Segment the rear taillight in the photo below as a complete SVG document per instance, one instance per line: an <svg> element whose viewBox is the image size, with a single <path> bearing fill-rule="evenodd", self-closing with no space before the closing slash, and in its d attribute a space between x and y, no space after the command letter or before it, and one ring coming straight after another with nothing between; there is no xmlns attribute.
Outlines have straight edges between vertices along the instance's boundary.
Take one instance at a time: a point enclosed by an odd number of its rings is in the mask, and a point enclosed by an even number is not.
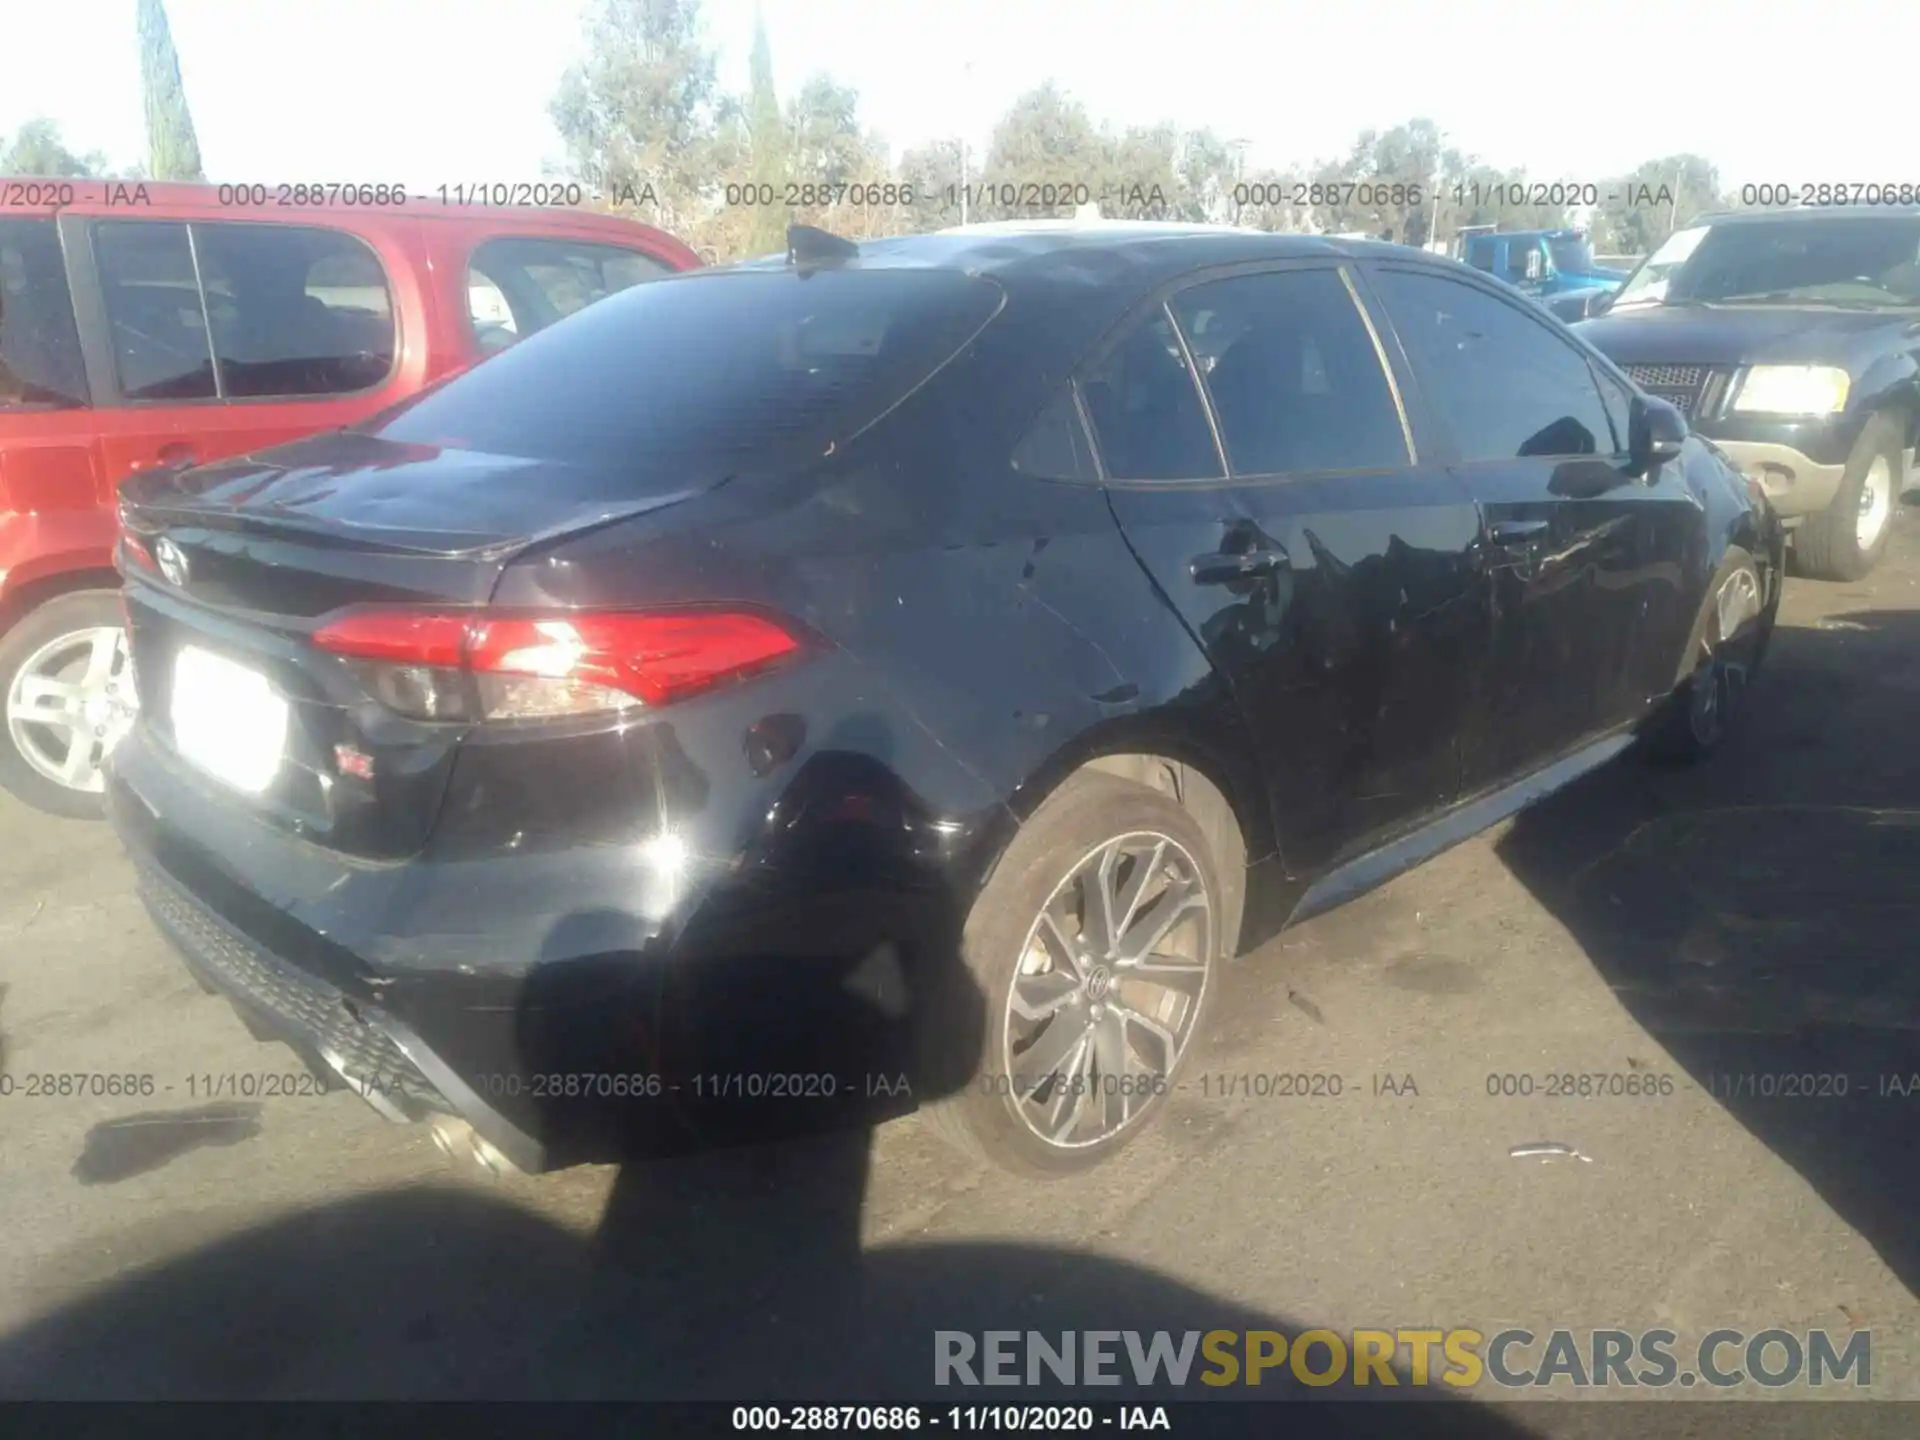
<svg viewBox="0 0 1920 1440"><path fill-rule="evenodd" d="M351 660L378 699L399 712L427 720L522 719L589 714L639 705L662 706L757 672L794 653L799 647L794 635L770 618L741 611L595 612L548 616L370 609L345 613L315 632L316 647Z"/></svg>

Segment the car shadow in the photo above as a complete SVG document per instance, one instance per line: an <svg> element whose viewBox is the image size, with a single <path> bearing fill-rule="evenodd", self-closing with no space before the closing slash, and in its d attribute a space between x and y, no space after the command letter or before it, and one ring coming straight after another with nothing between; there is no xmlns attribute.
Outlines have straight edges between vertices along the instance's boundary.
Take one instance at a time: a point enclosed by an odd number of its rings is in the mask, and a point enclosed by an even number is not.
<svg viewBox="0 0 1920 1440"><path fill-rule="evenodd" d="M1920 1169L1920 966L1913 963L1920 918L1920 779L1920 612L1866 611L1780 629L1725 749L1702 766L1676 770L1625 759L1521 814L1497 847L1510 869L1579 942L1623 1005L1696 1083L1801 1176L1870 1243L1909 1290L1920 1295L1920 1234L1911 1217Z"/></svg>

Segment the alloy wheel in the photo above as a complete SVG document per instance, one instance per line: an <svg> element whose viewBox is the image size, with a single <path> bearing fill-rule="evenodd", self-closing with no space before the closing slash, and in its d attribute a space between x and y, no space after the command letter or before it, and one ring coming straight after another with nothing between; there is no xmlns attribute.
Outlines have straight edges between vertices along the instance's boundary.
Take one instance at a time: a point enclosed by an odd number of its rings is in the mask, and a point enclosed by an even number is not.
<svg viewBox="0 0 1920 1440"><path fill-rule="evenodd" d="M1877 542L1893 510L1892 470L1886 455L1875 456L1862 482L1855 532L1856 545L1861 552L1869 552Z"/></svg>
<svg viewBox="0 0 1920 1440"><path fill-rule="evenodd" d="M91 627L62 634L33 652L16 673L6 698L6 718L11 742L34 770L55 784L84 793L100 793L104 788L103 761L129 730L138 711L126 633L120 627Z"/></svg>
<svg viewBox="0 0 1920 1440"><path fill-rule="evenodd" d="M1179 842L1164 834L1136 832L1109 839L1082 858L1054 890L1030 928L1007 996L1004 1065L1010 1080L1009 1104L1031 1132L1048 1145L1075 1150L1104 1142L1133 1124L1163 1094L1190 1043L1210 976L1214 942L1212 901L1195 860Z"/></svg>

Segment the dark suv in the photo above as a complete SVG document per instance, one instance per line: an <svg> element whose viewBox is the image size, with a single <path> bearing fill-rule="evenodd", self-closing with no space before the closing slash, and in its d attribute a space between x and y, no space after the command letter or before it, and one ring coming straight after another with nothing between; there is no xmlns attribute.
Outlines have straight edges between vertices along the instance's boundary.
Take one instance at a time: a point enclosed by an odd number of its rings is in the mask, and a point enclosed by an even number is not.
<svg viewBox="0 0 1920 1440"><path fill-rule="evenodd" d="M1763 487L1790 529L1799 570L1819 578L1850 580L1866 575L1884 552L1901 495L1916 485L1913 454L1920 441L1920 210L1809 208L1712 216L1676 233L1634 271L1601 317L1580 324L1579 333L1621 365L1647 392L1669 400Z"/></svg>
<svg viewBox="0 0 1920 1440"><path fill-rule="evenodd" d="M1709 749L1765 642L1779 594L1780 537L1764 501L1737 473L1525 297L1466 268L1397 246L1174 227L1098 225L847 242L802 230L788 257L623 290L361 428L123 487L123 565L141 718L110 764L108 803L152 914L206 983L393 1116L423 1118L484 1157L538 1169L635 1143L757 1134L931 1101L966 1146L1042 1173L1088 1165L1133 1135L1178 1086L1222 964L1294 919L1340 903L1604 762L1644 732L1683 756Z"/></svg>

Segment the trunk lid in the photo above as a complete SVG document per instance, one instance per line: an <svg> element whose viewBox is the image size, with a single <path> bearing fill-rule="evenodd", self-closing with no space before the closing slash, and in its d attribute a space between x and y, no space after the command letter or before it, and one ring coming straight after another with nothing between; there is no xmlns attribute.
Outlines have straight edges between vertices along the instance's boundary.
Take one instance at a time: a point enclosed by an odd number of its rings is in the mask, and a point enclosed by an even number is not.
<svg viewBox="0 0 1920 1440"><path fill-rule="evenodd" d="M485 605L511 561L533 547L676 504L718 483L636 489L632 478L554 462L395 443L360 434L338 434L196 470L149 472L122 486L122 527L155 561L125 564L127 613L142 724L188 775L217 787L280 827L346 854L392 860L418 852L430 834L468 724L410 719L375 700L353 662L316 650L311 638L325 617L350 606L377 604L466 608ZM235 783L255 742L279 750L266 783Z"/></svg>

